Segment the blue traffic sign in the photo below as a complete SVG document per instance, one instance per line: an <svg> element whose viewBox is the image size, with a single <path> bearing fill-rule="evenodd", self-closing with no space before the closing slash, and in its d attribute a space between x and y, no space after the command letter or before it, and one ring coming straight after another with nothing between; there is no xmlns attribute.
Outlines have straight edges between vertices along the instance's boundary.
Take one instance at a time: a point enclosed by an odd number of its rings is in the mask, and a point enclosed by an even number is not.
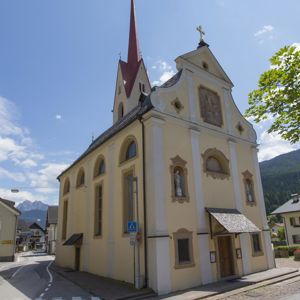
<svg viewBox="0 0 300 300"><path fill-rule="evenodd" d="M127 226L127 232L138 232L138 225L136 221L128 221Z"/></svg>

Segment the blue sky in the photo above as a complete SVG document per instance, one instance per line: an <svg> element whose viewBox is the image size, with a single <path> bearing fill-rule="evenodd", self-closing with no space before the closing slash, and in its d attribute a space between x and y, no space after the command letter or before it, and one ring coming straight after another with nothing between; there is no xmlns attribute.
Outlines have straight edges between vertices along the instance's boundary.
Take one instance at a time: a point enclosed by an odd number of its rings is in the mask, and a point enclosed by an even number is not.
<svg viewBox="0 0 300 300"><path fill-rule="evenodd" d="M58 198L56 176L79 155L84 151L91 141L92 135L96 136L112 124L112 109L119 52L124 60L127 56L130 0L43 0L2 0L0 5L0 196L17 201L28 200L40 200L50 203L56 203ZM244 112L247 106L247 94L256 87L260 73L269 68L268 60L280 47L299 42L299 30L295 25L300 9L300 2L296 0L277 1L271 0L147 0L136 0L136 8L139 38L143 56L152 82L160 82L172 75L176 69L173 61L177 56L195 49L199 40L199 35L195 28L201 24L206 32L205 40L235 85L233 95L239 109ZM260 159L268 159L279 154L298 148L280 140L278 136L265 134L268 121L257 126L259 140L261 144ZM11 187L20 187L20 194L10 194Z"/></svg>

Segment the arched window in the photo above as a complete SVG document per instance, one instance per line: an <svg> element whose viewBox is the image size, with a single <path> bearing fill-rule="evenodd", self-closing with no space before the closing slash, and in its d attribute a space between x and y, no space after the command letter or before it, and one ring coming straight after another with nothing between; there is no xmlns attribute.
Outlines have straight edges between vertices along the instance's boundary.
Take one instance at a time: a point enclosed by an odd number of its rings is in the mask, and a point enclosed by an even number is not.
<svg viewBox="0 0 300 300"><path fill-rule="evenodd" d="M136 139L132 136L131 136L126 139L121 148L120 155L120 163L131 159L137 156L137 152L138 152Z"/></svg>
<svg viewBox="0 0 300 300"><path fill-rule="evenodd" d="M137 152L136 145L135 141L131 141L131 142L127 148L126 153L126 160L128 160L136 156Z"/></svg>
<svg viewBox="0 0 300 300"><path fill-rule="evenodd" d="M202 155L203 159L203 170L207 175L212 177L215 179L222 179L229 178L230 174L229 165L229 161L223 153L215 148L214 149L210 149L206 150L204 154Z"/></svg>
<svg viewBox="0 0 300 300"><path fill-rule="evenodd" d="M118 108L118 120L122 118L124 114L124 109L123 104L124 103L120 102Z"/></svg>
<svg viewBox="0 0 300 300"><path fill-rule="evenodd" d="M105 173L105 162L103 157L101 155L97 160L95 165L94 172L94 177L96 177Z"/></svg>
<svg viewBox="0 0 300 300"><path fill-rule="evenodd" d="M189 201L188 191L188 187L186 161L185 161L178 155L171 159L172 163L170 167L171 177L171 185L172 191L171 189L172 198L173 202L177 201L181 203L185 201Z"/></svg>
<svg viewBox="0 0 300 300"><path fill-rule="evenodd" d="M213 172L218 172L222 173L223 172L221 163L220 162L216 157L212 156L210 156L206 161L206 170Z"/></svg>
<svg viewBox="0 0 300 300"><path fill-rule="evenodd" d="M63 195L65 195L70 192L70 183L69 178L67 178L64 183L63 190Z"/></svg>
<svg viewBox="0 0 300 300"><path fill-rule="evenodd" d="M79 187L84 186L85 182L85 174L83 169L81 168L78 173L77 177L76 186Z"/></svg>
<svg viewBox="0 0 300 300"><path fill-rule="evenodd" d="M243 177L244 187L245 188L246 204L250 205L251 206L256 205L256 201L254 191L254 186L252 176L253 178L253 176L248 170L242 173Z"/></svg>

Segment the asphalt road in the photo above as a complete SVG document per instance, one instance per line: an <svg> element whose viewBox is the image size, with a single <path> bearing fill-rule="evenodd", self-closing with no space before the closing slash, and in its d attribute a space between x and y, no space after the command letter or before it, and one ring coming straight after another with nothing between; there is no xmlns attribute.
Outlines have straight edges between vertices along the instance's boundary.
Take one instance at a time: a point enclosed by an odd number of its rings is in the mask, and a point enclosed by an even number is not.
<svg viewBox="0 0 300 300"><path fill-rule="evenodd" d="M44 299L55 300L79 300L83 299L90 300L99 300L99 297L94 297L74 284L49 269L49 266L53 263L54 257L38 252L27 252L19 256L17 262L7 263L0 263L0 300L19 300L36 299L40 300Z"/></svg>

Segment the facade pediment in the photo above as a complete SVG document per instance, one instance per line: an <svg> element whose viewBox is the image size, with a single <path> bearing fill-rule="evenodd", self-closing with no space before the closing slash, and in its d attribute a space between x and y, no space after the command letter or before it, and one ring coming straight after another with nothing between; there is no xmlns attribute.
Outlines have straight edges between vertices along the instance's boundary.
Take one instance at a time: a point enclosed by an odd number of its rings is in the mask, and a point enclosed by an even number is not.
<svg viewBox="0 0 300 300"><path fill-rule="evenodd" d="M177 68L182 68L185 64L188 69L188 65L208 72L218 78L228 83L232 86L234 85L219 63L216 58L207 46L204 46L194 51L190 52L180 56L176 59L177 64Z"/></svg>

